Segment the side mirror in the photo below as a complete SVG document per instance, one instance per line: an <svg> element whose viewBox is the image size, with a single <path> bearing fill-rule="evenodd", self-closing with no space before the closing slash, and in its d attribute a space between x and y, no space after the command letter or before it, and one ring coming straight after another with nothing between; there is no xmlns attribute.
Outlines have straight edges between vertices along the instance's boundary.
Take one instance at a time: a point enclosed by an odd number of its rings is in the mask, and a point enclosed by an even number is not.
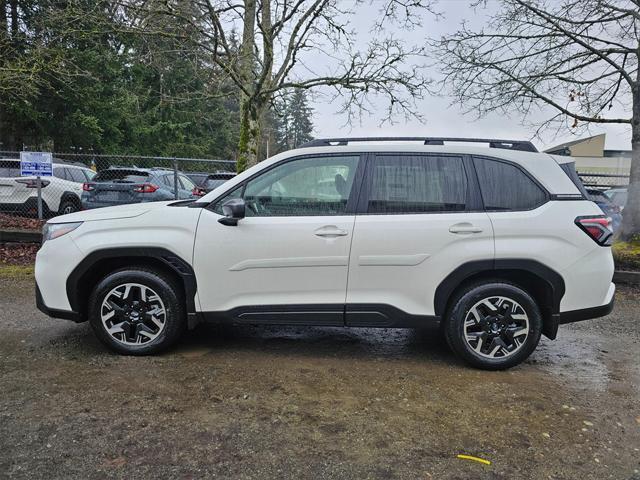
<svg viewBox="0 0 640 480"><path fill-rule="evenodd" d="M223 225L230 226L237 226L239 220L245 217L245 203L243 199L239 198L235 198L227 201L222 205L222 209L224 216L217 221Z"/></svg>

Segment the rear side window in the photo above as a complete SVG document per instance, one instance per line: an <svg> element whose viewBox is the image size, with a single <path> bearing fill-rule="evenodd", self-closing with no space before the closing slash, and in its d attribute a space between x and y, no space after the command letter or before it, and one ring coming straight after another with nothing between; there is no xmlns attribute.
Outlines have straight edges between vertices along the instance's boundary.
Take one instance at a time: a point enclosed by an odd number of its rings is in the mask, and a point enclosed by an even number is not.
<svg viewBox="0 0 640 480"><path fill-rule="evenodd" d="M195 184L186 176L180 174L179 179L180 181L183 189L188 190L192 190L195 188Z"/></svg>
<svg viewBox="0 0 640 480"><path fill-rule="evenodd" d="M486 210L498 211L521 210L531 210L541 205L547 201L547 193L519 168L511 164L499 161L482 158L473 158L476 169L483 199Z"/></svg>
<svg viewBox="0 0 640 480"><path fill-rule="evenodd" d="M462 158L458 157L444 157L420 155L379 155L373 160L370 170L370 192L368 201L367 212L371 214L400 214L465 211L467 202L467 181Z"/></svg>
<svg viewBox="0 0 640 480"><path fill-rule="evenodd" d="M68 168L67 171L67 176L71 175L70 176L72 181L78 183L82 183L86 181L86 178L81 169Z"/></svg>
<svg viewBox="0 0 640 480"><path fill-rule="evenodd" d="M582 182L576 171L574 162L569 162L560 164L561 169L564 171L585 198L589 198L589 195Z"/></svg>
<svg viewBox="0 0 640 480"><path fill-rule="evenodd" d="M113 170L103 170L97 173L93 180L95 182L106 182L129 183L143 183L147 181L148 177L148 173L134 170L115 169Z"/></svg>
<svg viewBox="0 0 640 480"><path fill-rule="evenodd" d="M20 166L19 162L13 161L6 161L0 160L0 177L8 178L19 177L20 175Z"/></svg>
<svg viewBox="0 0 640 480"><path fill-rule="evenodd" d="M62 167L53 167L53 176L54 176L61 179L68 180L67 175L66 169Z"/></svg>

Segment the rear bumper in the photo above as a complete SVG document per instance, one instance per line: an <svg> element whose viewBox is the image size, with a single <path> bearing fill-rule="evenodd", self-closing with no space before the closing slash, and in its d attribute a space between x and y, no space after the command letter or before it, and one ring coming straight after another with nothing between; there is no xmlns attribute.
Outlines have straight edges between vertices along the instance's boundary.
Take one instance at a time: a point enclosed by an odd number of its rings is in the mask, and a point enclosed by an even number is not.
<svg viewBox="0 0 640 480"><path fill-rule="evenodd" d="M613 311L615 297L612 296L611 300L606 304L600 306L577 310L562 312L559 314L558 323L563 324L571 323L605 316L609 314Z"/></svg>
<svg viewBox="0 0 640 480"><path fill-rule="evenodd" d="M83 322L84 320L78 312L54 309L47 307L44 301L41 292L36 282L36 305L39 310L49 316L55 318L70 320L77 323Z"/></svg>
<svg viewBox="0 0 640 480"><path fill-rule="evenodd" d="M0 203L0 212L7 213L15 213L30 214L37 213L38 205L37 201L37 197L29 197L25 202L19 203ZM43 199L43 209L47 210L47 204Z"/></svg>

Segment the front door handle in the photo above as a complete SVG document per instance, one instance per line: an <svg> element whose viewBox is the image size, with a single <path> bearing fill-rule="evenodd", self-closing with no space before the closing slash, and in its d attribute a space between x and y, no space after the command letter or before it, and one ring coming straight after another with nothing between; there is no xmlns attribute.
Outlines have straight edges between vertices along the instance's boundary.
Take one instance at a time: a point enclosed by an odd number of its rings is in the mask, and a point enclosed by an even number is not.
<svg viewBox="0 0 640 480"><path fill-rule="evenodd" d="M325 226L321 227L314 231L314 234L317 236L327 238L333 238L341 236L344 236L348 235L348 232L333 225L328 225L330 226Z"/></svg>
<svg viewBox="0 0 640 480"><path fill-rule="evenodd" d="M449 232L456 234L469 234L480 233L484 230L479 227L467 222L455 224L449 228Z"/></svg>

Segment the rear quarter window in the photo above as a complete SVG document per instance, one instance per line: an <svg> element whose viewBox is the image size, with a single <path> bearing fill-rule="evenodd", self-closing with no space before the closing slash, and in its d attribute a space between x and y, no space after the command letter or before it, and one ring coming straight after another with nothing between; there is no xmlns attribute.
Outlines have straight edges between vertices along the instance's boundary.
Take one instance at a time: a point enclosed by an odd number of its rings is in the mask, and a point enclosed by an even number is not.
<svg viewBox="0 0 640 480"><path fill-rule="evenodd" d="M491 211L520 211L534 209L546 202L548 198L547 194L536 182L517 166L506 162L485 158L475 157L474 162L477 173L485 209Z"/></svg>

